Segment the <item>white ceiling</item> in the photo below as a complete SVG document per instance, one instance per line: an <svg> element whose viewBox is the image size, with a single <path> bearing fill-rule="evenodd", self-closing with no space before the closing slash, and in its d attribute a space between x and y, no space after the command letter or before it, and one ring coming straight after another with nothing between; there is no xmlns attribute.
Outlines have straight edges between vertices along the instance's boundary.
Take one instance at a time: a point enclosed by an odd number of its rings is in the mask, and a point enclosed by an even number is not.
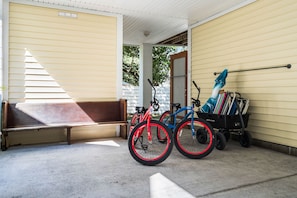
<svg viewBox="0 0 297 198"><path fill-rule="evenodd" d="M242 6L253 1L249 0L170 0L27 0L30 1L53 5L64 6L95 11L114 13L123 15L124 44L134 44L149 43L154 44L187 30L189 26L221 14L225 12ZM148 32L150 35L145 36L143 32Z"/></svg>

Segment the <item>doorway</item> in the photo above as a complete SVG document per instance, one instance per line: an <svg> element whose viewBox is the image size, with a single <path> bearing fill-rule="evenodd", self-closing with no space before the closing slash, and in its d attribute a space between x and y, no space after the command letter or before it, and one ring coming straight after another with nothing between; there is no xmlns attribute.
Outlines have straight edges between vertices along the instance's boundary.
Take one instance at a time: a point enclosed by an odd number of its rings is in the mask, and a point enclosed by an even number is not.
<svg viewBox="0 0 297 198"><path fill-rule="evenodd" d="M187 105L187 51L185 51L170 56L170 71L171 69L170 76L170 103L180 103L182 107Z"/></svg>

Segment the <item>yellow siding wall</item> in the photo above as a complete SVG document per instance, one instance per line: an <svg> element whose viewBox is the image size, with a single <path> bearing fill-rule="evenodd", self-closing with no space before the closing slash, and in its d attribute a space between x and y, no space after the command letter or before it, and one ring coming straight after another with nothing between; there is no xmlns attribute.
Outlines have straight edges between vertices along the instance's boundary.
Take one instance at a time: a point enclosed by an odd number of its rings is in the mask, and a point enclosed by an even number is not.
<svg viewBox="0 0 297 198"><path fill-rule="evenodd" d="M71 11L11 3L9 5L9 52L8 75L9 82L8 91L8 101L12 103L15 102L40 102L75 101L100 101L113 100L117 99L117 27L117 17L113 16L104 16ZM30 132L13 133L9 135L10 144L20 144L62 141L66 139L66 132L56 130L44 130L36 135L36 131ZM116 127L112 126L106 127L79 127L73 128L72 139L84 139L116 136ZM76 14L77 18L63 17L59 16L59 12Z"/></svg>
<svg viewBox="0 0 297 198"><path fill-rule="evenodd" d="M201 102L203 103L210 97L215 78L213 72L219 72L226 68L230 71L235 70L274 66L292 64L292 69L282 68L276 69L253 71L238 73L230 73L227 78L225 90L236 91L240 92L242 96L250 99L250 106L249 111L251 114L248 129L254 138L261 140L293 147L297 147L297 38L296 34L297 30L297 1L293 0L280 1L278 0L259 0L247 6L204 24L194 27L191 31L192 46L191 51L192 79L199 83L201 87Z"/></svg>
<svg viewBox="0 0 297 198"><path fill-rule="evenodd" d="M10 102L15 102L39 100L57 100L72 99L76 101L105 100L109 100L116 99L117 61L117 18L112 16L105 16L41 7L10 3L9 20L9 89L8 98ZM75 14L78 18L63 17L59 16L59 12Z"/></svg>

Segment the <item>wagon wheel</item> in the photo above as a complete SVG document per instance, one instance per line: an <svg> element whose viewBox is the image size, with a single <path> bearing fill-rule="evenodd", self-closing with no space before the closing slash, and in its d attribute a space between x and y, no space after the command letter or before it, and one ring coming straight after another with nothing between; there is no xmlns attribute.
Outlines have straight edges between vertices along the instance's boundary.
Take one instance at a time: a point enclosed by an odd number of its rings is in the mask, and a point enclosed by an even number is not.
<svg viewBox="0 0 297 198"><path fill-rule="evenodd" d="M231 136L230 132L226 129L219 129L219 132L223 134L225 136L226 142L228 142Z"/></svg>
<svg viewBox="0 0 297 198"><path fill-rule="evenodd" d="M196 132L196 137L198 142L202 144L205 144L207 141L207 133L204 128L199 128Z"/></svg>
<svg viewBox="0 0 297 198"><path fill-rule="evenodd" d="M221 132L217 132L216 135L216 148L219 150L223 150L225 148L226 144L226 139L223 133Z"/></svg>
<svg viewBox="0 0 297 198"><path fill-rule="evenodd" d="M243 131L245 132L240 136L240 140L239 141L241 145L242 146L247 148L251 146L252 142L252 138L251 134L247 131Z"/></svg>

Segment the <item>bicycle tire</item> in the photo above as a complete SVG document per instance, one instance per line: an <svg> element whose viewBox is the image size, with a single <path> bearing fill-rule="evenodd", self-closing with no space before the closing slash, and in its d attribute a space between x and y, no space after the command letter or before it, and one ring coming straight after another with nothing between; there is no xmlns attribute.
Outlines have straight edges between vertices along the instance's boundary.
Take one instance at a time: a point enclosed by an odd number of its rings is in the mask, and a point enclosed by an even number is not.
<svg viewBox="0 0 297 198"><path fill-rule="evenodd" d="M185 120L178 124L174 132L174 143L178 151L183 155L189 158L194 159L200 159L207 156L208 155L212 152L215 146L215 133L211 125L206 121L200 118L194 118L194 125L195 135L193 138L191 126L192 120L193 119L189 118ZM200 143L196 137L196 132L201 130L202 129L206 132L205 134L207 137L206 141L201 142Z"/></svg>
<svg viewBox="0 0 297 198"><path fill-rule="evenodd" d="M170 111L167 111L163 112L159 119L159 121L163 123L164 123L167 127L169 123L170 124L171 119L169 118L171 114L171 112ZM164 142L166 141L166 137L163 137L159 131L158 129L157 131L157 135L158 139L160 142Z"/></svg>
<svg viewBox="0 0 297 198"><path fill-rule="evenodd" d="M173 147L172 132L168 129L166 125L156 120L150 120L150 124L152 135L152 143L148 142L147 134L147 121L142 122L136 125L131 132L128 141L128 145L129 151L132 157L138 162L144 165L153 166L158 164L162 162L167 159L171 152ZM166 137L167 139L166 143L162 143L158 140L156 132L158 128Z"/></svg>

